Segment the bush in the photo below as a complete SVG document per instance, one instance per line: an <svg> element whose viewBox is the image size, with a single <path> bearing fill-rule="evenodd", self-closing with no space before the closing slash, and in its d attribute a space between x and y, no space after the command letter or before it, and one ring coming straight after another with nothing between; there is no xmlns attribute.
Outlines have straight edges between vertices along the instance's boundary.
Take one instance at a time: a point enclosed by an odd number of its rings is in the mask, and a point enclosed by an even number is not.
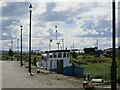
<svg viewBox="0 0 120 90"><path fill-rule="evenodd" d="M27 54L23 54L22 57L24 62L28 62L29 60L29 55Z"/></svg>
<svg viewBox="0 0 120 90"><path fill-rule="evenodd" d="M117 67L117 81L120 85L120 64L118 64Z"/></svg>
<svg viewBox="0 0 120 90"><path fill-rule="evenodd" d="M111 58L103 57L105 56L98 57L90 55L80 55L78 56L77 57L77 62L80 63L98 63L109 62L107 63L111 62Z"/></svg>

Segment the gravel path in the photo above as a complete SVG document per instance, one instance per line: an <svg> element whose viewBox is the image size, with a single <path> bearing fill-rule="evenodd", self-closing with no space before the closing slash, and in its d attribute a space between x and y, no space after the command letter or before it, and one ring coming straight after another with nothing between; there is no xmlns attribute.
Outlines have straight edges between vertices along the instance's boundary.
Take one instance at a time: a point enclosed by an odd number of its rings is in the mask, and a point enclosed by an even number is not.
<svg viewBox="0 0 120 90"><path fill-rule="evenodd" d="M37 74L35 70L37 69L34 70L34 76L29 76L28 70L29 69L24 67L26 66L21 67L19 62L13 61L3 61L2 64L2 88L80 88L82 83L83 82L79 79L75 79L77 78L62 75L58 74L42 73Z"/></svg>

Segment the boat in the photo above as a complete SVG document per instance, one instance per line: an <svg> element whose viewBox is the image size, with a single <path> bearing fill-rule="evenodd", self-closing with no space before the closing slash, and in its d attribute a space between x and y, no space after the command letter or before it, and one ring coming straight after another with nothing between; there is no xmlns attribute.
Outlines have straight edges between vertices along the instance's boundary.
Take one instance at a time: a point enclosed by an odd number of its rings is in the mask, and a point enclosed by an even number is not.
<svg viewBox="0 0 120 90"><path fill-rule="evenodd" d="M42 60L39 64L39 67L44 68L48 70L52 73L52 72L56 72L60 74L68 75L69 76L73 75L76 76L81 76L79 77L83 76L83 68L80 66L74 63L71 64L70 61L70 50L51 50L49 51L45 51L43 55L42 53Z"/></svg>

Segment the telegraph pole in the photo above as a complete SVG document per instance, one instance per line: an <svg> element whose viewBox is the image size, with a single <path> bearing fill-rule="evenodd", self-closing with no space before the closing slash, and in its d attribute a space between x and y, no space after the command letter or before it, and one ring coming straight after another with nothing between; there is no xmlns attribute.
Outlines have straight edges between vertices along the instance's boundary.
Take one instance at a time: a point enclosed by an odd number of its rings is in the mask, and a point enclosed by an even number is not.
<svg viewBox="0 0 120 90"><path fill-rule="evenodd" d="M113 30L112 35L112 42L113 40L112 47L112 56L111 69L111 90L117 90L116 85L116 71L117 67L116 62L116 49L115 44L116 46L116 39L115 41L116 37L116 28L115 24L116 26L115 22L116 24L115 17L116 19L115 15L116 16L115 12L116 14L115 7L116 7L115 4L115 0L113 0L112 5L112 11L113 9L112 14L112 20L113 18L112 26Z"/></svg>
<svg viewBox="0 0 120 90"><path fill-rule="evenodd" d="M19 39L17 39L17 54L19 55ZM19 61L19 56L17 57L17 61Z"/></svg>
<svg viewBox="0 0 120 90"><path fill-rule="evenodd" d="M97 51L98 49L98 44L99 46L98 39L96 42L97 46Z"/></svg>
<svg viewBox="0 0 120 90"><path fill-rule="evenodd" d="M17 52L19 55L19 39L17 39Z"/></svg>
<svg viewBox="0 0 120 90"><path fill-rule="evenodd" d="M13 40L11 40L11 49L14 55L13 46ZM13 54L12 56L12 61L13 59Z"/></svg>
<svg viewBox="0 0 120 90"><path fill-rule="evenodd" d="M23 64L22 59L22 28L23 26L22 25L20 26L21 30L21 68Z"/></svg>
<svg viewBox="0 0 120 90"><path fill-rule="evenodd" d="M73 44L73 51L74 49L74 42Z"/></svg>
<svg viewBox="0 0 120 90"><path fill-rule="evenodd" d="M94 46L98 51L98 49L99 45L98 47L99 43L97 39L96 42L94 45Z"/></svg>
<svg viewBox="0 0 120 90"><path fill-rule="evenodd" d="M11 49L13 52L13 40L11 38Z"/></svg>

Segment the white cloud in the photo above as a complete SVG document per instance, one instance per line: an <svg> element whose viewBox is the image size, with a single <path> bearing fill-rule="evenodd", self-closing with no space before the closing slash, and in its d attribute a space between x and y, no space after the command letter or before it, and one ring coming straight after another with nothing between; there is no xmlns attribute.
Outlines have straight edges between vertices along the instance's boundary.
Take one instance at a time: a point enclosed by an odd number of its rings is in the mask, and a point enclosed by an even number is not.
<svg viewBox="0 0 120 90"><path fill-rule="evenodd" d="M33 9L33 18L35 14L36 17L37 16L45 12L46 12L46 3L44 2L39 2L39 4L37 3L32 3Z"/></svg>
<svg viewBox="0 0 120 90"><path fill-rule="evenodd" d="M88 31L89 33L95 35L93 34L98 34L98 32L94 30L90 30Z"/></svg>
<svg viewBox="0 0 120 90"><path fill-rule="evenodd" d="M101 24L103 23L98 21L100 21L102 17L105 17L105 20L110 20L111 14L110 16L111 10L109 4L109 3L102 4L97 3L97 5L94 5L94 3L74 3L63 3L65 2L58 3L58 2L53 4L57 6L55 6L51 9L53 10L48 12L47 7L47 3L45 2L40 2L38 3L32 2L33 7L32 16L32 44L34 49L35 47L43 50L49 47L48 39L50 38L54 38L55 29L55 25L59 26L58 27L58 32L65 36L58 37L60 38L64 38L66 47L70 48L73 42L76 46L78 49L79 47L82 48L92 46L94 46L95 39L91 38L87 38L73 37L75 36L90 35L88 34L98 35L99 33L103 34L103 32L99 32L94 28L97 27L99 25L101 25L100 30L102 26ZM23 27L23 45L24 47L28 47L28 41L25 40L28 40L29 30L29 10L27 14L26 12L25 14L18 17L16 18L20 20L20 22L13 22L13 24L6 27L12 29L12 36L18 38L20 38L20 26L22 23ZM53 36L52 37L48 37L50 36L49 32L46 31L49 29L51 28L53 32ZM53 49L55 46L57 49L57 45L52 43L53 47L52 45ZM47 16L53 16L48 18L52 21L50 21L46 19ZM103 31L107 31L107 27L105 27L106 29L103 28ZM2 18L6 18L8 17L4 17ZM63 15L65 17L62 17ZM107 38L106 41L108 40ZM60 16L61 14L62 16ZM108 42L107 44L109 44ZM53 17L54 16L56 17ZM60 17L57 17L58 16ZM55 20L52 20L53 19Z"/></svg>
<svg viewBox="0 0 120 90"><path fill-rule="evenodd" d="M7 5L7 3L2 1L0 1L0 8L8 6Z"/></svg>
<svg viewBox="0 0 120 90"><path fill-rule="evenodd" d="M57 4L56 2L56 9L55 7L52 11L62 12L65 11L69 10L73 10L73 11L78 9L80 4L81 3L74 3L76 2L71 3L67 2L63 3L62 1L62 3L58 2ZM74 9L75 8L77 9Z"/></svg>
<svg viewBox="0 0 120 90"><path fill-rule="evenodd" d="M6 36L8 34L4 33L3 32L3 36Z"/></svg>
<svg viewBox="0 0 120 90"><path fill-rule="evenodd" d="M83 30L84 29L80 29L76 28L75 30L70 32L70 35L73 36L80 36L88 34L88 32Z"/></svg>
<svg viewBox="0 0 120 90"><path fill-rule="evenodd" d="M88 2L88 0L68 0L70 1L66 0L42 0L41 2L84 2ZM97 0L97 2L111 2L113 0ZM27 1L36 2L40 2L39 0L24 0ZM96 0L89 0L89 2L96 2Z"/></svg>
<svg viewBox="0 0 120 90"><path fill-rule="evenodd" d="M105 32L101 32L101 35L105 34L103 33Z"/></svg>

